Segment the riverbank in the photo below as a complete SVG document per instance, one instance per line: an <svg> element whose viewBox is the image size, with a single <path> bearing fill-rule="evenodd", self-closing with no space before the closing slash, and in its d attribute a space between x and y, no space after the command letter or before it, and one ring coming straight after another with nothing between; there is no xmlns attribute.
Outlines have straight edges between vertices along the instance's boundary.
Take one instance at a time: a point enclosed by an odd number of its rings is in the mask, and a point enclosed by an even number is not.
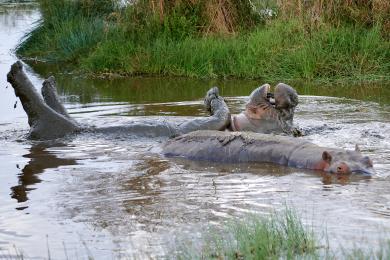
<svg viewBox="0 0 390 260"><path fill-rule="evenodd" d="M117 75L128 76L141 75L164 76L181 76L201 78L242 78L261 79L269 81L286 80L346 81L351 80L373 81L374 80L390 80L390 43L384 31L384 24L378 22L369 26L357 23L339 23L337 26L326 21L316 28L308 27L307 22L299 17L284 19L280 17L261 17L250 27L230 32L206 33L197 28L207 26L199 22L199 15L192 8L189 16L187 10L176 8L170 15L166 15L162 21L154 15L147 15L134 7L119 7L105 5L105 9L88 6L73 6L65 1L55 4L41 0L42 19L32 32L28 34L17 49L17 54L23 58L57 63L62 62L73 64L75 71L95 76L106 75Z"/></svg>

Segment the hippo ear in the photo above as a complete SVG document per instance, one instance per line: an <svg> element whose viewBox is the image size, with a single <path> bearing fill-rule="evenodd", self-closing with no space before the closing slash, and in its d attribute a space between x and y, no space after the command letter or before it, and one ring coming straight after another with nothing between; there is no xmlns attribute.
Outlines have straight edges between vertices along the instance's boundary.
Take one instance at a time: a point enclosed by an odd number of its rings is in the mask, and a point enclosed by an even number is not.
<svg viewBox="0 0 390 260"><path fill-rule="evenodd" d="M327 162L330 163L332 159L332 156L328 153L330 152L324 151L322 154L322 159Z"/></svg>
<svg viewBox="0 0 390 260"><path fill-rule="evenodd" d="M355 146L355 151L357 152L361 152L360 148L357 143Z"/></svg>

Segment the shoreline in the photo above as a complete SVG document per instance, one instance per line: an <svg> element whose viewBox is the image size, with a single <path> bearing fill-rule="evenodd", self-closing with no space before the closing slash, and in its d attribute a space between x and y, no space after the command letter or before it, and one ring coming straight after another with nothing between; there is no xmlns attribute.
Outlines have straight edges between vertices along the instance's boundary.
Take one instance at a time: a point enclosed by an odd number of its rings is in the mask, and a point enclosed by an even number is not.
<svg viewBox="0 0 390 260"><path fill-rule="evenodd" d="M260 21L252 20L253 25L249 27L237 27L234 31L205 33L204 29L212 25L214 21L199 25L199 20L206 14L197 12L196 5L189 10L179 4L161 20L145 6L109 7L95 3L91 6L79 1L54 3L46 0L39 0L42 17L33 30L27 33L15 50L17 55L23 59L39 60L71 67L73 72L90 77L110 78L114 77L153 76L184 77L202 79L258 79L270 81L275 80L283 81L300 80L319 82L328 82L385 81L390 80L390 43L386 23L378 21L369 25L363 22L339 21L342 14L334 21L323 20L321 24L314 26L302 17L288 17L264 18Z"/></svg>
<svg viewBox="0 0 390 260"><path fill-rule="evenodd" d="M351 84L387 83L390 82L390 74L386 75L365 75L362 77L342 77L309 79L303 78L283 78L283 79L275 77L271 78L265 78L260 76L250 77L228 76L204 77L181 75L169 74L147 73L140 72L136 73L124 73L119 71L107 72L90 72L84 71L73 64L64 62L59 62L40 60L21 56L14 52L14 54L18 59L32 67L35 65L44 66L54 65L55 66L64 66L66 73L80 77L90 79L103 79L108 80L136 78L174 78L185 79L208 80L244 80L268 82L278 82L282 81L289 82L301 82L303 81L315 84L322 84L326 85L334 84L338 85Z"/></svg>

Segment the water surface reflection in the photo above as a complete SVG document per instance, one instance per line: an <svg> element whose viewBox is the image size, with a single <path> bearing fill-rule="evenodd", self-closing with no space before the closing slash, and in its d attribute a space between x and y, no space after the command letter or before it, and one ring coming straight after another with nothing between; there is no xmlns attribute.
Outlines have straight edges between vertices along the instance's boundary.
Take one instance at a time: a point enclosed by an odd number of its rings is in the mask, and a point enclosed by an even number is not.
<svg viewBox="0 0 390 260"><path fill-rule="evenodd" d="M73 165L77 164L76 159L59 158L55 153L48 150L51 147L48 147L44 144L35 144L30 147L28 154L23 155L23 157L31 159L29 161L23 168L18 176L19 181L17 186L11 187L12 192L11 197L17 200L18 203L27 201L28 199L27 195L29 191L34 190L34 184L40 183L39 174L44 172L44 170L52 168L57 168L61 166L69 165ZM55 147L60 147L65 145L56 144ZM25 209L24 207L21 209Z"/></svg>

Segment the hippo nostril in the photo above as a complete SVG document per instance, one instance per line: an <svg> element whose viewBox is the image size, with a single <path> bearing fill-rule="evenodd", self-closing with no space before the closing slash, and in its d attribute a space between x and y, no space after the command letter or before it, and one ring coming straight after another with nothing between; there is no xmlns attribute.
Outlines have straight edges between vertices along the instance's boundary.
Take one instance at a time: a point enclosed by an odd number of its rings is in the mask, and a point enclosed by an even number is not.
<svg viewBox="0 0 390 260"><path fill-rule="evenodd" d="M338 166L340 167L337 167L337 171L340 172L342 171L342 167Z"/></svg>

